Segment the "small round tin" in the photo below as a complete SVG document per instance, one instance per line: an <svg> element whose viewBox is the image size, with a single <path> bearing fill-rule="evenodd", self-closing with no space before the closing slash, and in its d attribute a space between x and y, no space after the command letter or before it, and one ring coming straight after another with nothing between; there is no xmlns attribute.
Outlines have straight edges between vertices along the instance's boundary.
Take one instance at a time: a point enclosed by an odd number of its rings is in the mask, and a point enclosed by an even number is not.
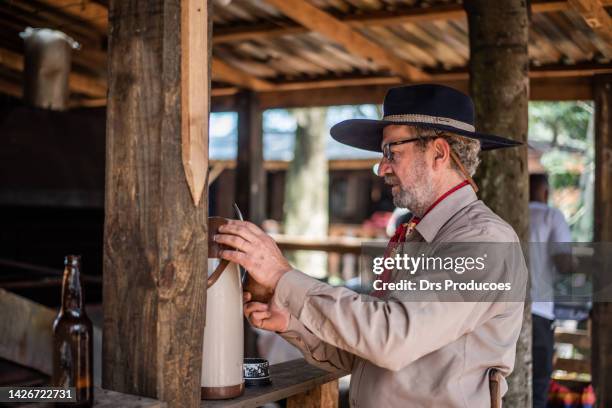
<svg viewBox="0 0 612 408"><path fill-rule="evenodd" d="M267 360L262 358L244 358L243 371L245 386L250 387L266 386L271 384L271 381L269 373L269 364Z"/></svg>

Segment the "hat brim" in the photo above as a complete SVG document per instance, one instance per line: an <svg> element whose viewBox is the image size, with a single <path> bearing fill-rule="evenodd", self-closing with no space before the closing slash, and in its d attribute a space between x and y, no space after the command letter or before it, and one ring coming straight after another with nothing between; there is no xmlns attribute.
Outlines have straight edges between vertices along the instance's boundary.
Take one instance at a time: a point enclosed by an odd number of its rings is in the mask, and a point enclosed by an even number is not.
<svg viewBox="0 0 612 408"><path fill-rule="evenodd" d="M440 124L426 124L418 122L397 122L381 120L365 119L350 119L338 123L330 129L331 136L336 140L341 143L357 148L370 151L381 152L381 147L384 127L391 125L404 125L425 126L433 129L437 129L463 136L481 141L481 150L484 151L517 146L522 145L522 143L514 140L498 136L476 132L471 132Z"/></svg>

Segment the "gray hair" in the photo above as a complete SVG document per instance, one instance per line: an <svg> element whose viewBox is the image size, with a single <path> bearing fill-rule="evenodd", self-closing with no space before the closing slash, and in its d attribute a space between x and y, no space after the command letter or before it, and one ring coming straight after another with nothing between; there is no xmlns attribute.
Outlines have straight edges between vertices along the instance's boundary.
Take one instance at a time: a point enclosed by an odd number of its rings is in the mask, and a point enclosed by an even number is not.
<svg viewBox="0 0 612 408"><path fill-rule="evenodd" d="M426 147L432 140L427 138L434 136L444 137L448 143L450 147L456 154L470 176L473 176L480 162L479 155L481 145L479 140L458 135L445 131L424 126L407 125L415 130L421 139L417 144L423 152ZM461 171L455 162L451 161L452 168Z"/></svg>

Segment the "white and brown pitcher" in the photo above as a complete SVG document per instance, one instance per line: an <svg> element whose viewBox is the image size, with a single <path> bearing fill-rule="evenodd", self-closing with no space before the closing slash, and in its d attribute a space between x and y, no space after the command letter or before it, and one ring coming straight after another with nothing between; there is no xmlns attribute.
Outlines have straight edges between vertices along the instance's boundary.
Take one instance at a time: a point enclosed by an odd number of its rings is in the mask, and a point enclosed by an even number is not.
<svg viewBox="0 0 612 408"><path fill-rule="evenodd" d="M243 365L244 342L243 337L242 288L240 272L237 265L224 260L219 259L218 254L221 246L213 241L213 237L217 232L220 226L227 223L227 219L219 217L209 217L208 222L208 285L206 305L206 322L203 345L203 359L201 381L201 393L202 399L224 399L238 397L244 392Z"/></svg>

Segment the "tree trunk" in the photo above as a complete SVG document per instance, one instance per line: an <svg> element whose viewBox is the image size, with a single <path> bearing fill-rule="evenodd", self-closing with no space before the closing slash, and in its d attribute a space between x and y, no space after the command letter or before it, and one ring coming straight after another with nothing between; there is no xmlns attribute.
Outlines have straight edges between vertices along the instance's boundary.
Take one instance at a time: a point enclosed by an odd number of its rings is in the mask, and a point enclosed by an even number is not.
<svg viewBox="0 0 612 408"><path fill-rule="evenodd" d="M527 48L528 42L528 13L525 0L501 0L494 2L487 0L466 0L465 5L468 17L470 44L470 90L476 106L476 126L479 131L505 136L523 142L527 141L528 122L529 64ZM521 147L483 153L482 160L477 176L482 200L513 227L523 243L528 241L528 187L527 148ZM518 342L514 371L509 378L509 389L504 400L506 407L530 407L532 403L531 309L526 301L523 325Z"/></svg>
<svg viewBox="0 0 612 408"><path fill-rule="evenodd" d="M326 147L327 131L326 120L327 108L310 108L308 109L297 109L293 111L298 124L294 152L294 158L288 170L285 186L284 211L284 226L286 234L313 237L326 237L328 230L328 167L326 155ZM290 262L297 268L314 277L321 278L326 276L327 266L327 256L324 252L302 251L294 251L289 257Z"/></svg>
<svg viewBox="0 0 612 408"><path fill-rule="evenodd" d="M205 321L207 246L207 189L203 190L199 205L194 205L182 159L184 148L192 149L195 144L206 149L196 159L189 155L195 150L187 151L188 166L202 166L207 170L209 75L209 59L205 46L211 42L205 33L210 12L207 0L116 0L109 3L109 87L107 117L103 296L104 314L103 363L103 388L155 398L168 402L168 407L199 407L203 333ZM184 129L191 132L183 145ZM196 74L205 76L193 82ZM181 35L189 35L187 43ZM204 64L193 64L196 59Z"/></svg>

